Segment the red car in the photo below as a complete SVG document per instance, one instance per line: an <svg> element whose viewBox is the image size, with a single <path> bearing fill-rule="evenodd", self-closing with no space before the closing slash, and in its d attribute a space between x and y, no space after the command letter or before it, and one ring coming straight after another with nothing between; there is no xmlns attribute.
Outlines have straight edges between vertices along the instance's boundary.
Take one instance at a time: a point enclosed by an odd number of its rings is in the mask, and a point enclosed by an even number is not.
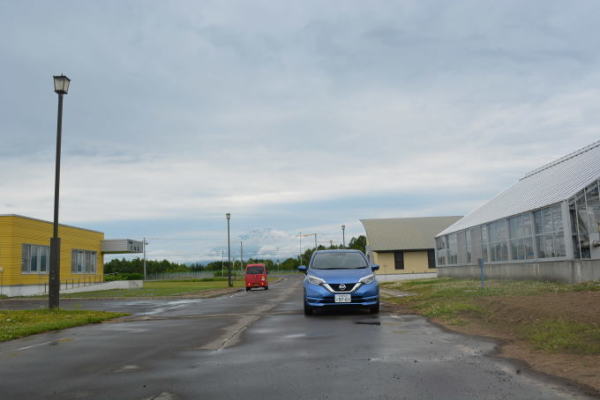
<svg viewBox="0 0 600 400"><path fill-rule="evenodd" d="M246 292L255 287L262 288L268 291L268 283L267 276L268 272L266 266L263 264L247 264L245 274L245 278Z"/></svg>

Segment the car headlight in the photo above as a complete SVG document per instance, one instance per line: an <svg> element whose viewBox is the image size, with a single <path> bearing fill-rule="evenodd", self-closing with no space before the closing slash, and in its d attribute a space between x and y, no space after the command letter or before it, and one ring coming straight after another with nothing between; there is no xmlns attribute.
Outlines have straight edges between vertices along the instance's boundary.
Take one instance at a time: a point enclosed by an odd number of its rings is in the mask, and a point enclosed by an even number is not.
<svg viewBox="0 0 600 400"><path fill-rule="evenodd" d="M322 285L326 283L323 279L311 275L307 275L306 278L309 282L310 283L316 285Z"/></svg>
<svg viewBox="0 0 600 400"><path fill-rule="evenodd" d="M366 285L371 283L375 281L375 275L373 274L371 274L359 279L359 282Z"/></svg>

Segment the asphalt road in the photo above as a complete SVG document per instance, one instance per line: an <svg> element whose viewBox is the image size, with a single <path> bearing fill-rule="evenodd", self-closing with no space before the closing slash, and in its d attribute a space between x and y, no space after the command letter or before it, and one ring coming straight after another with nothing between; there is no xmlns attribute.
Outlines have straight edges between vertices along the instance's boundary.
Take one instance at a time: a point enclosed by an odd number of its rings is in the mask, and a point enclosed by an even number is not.
<svg viewBox="0 0 600 400"><path fill-rule="evenodd" d="M585 395L564 383L531 373L519 365L493 357L494 342L447 332L416 316L382 314L375 316L363 312L329 313L306 318L302 312L300 276L292 276L274 285L267 291L240 292L229 296L211 299L122 301L110 300L62 301L62 307L128 311L136 314L126 320L76 328L34 336L0 344L0 399L267 399L588 399ZM3 300L0 307L35 307L43 303L13 302Z"/></svg>

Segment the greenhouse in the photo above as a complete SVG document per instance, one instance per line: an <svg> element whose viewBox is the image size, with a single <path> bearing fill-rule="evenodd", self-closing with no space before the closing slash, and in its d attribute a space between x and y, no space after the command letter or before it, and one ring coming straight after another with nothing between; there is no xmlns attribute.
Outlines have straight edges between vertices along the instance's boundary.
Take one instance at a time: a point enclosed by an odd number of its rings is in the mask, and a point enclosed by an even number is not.
<svg viewBox="0 0 600 400"><path fill-rule="evenodd" d="M479 277L479 258L484 261L486 275L493 278L526 279L547 279L574 282L600 279L600 141L599 141L528 173L515 184L490 201L453 224L436 236L436 258L439 276Z"/></svg>

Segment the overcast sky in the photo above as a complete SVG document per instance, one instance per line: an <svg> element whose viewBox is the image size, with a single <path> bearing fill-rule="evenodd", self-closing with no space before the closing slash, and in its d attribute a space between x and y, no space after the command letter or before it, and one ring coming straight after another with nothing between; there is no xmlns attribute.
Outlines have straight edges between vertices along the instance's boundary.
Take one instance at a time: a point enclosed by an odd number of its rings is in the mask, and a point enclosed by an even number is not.
<svg viewBox="0 0 600 400"><path fill-rule="evenodd" d="M149 236L149 257L184 261L219 259L226 245L225 212L231 212L233 255L238 256L240 239L249 253L283 258L298 251L297 232L318 233L320 243L341 242L340 224L347 225L347 237L364 233L360 218L450 215L463 215L517 181L524 173L600 138L599 1L571 1L292 1L0 1L0 102L0 214L17 214L52 220L57 95L53 92L52 75L63 73L73 79L64 107L60 222L105 231L107 238Z"/></svg>

